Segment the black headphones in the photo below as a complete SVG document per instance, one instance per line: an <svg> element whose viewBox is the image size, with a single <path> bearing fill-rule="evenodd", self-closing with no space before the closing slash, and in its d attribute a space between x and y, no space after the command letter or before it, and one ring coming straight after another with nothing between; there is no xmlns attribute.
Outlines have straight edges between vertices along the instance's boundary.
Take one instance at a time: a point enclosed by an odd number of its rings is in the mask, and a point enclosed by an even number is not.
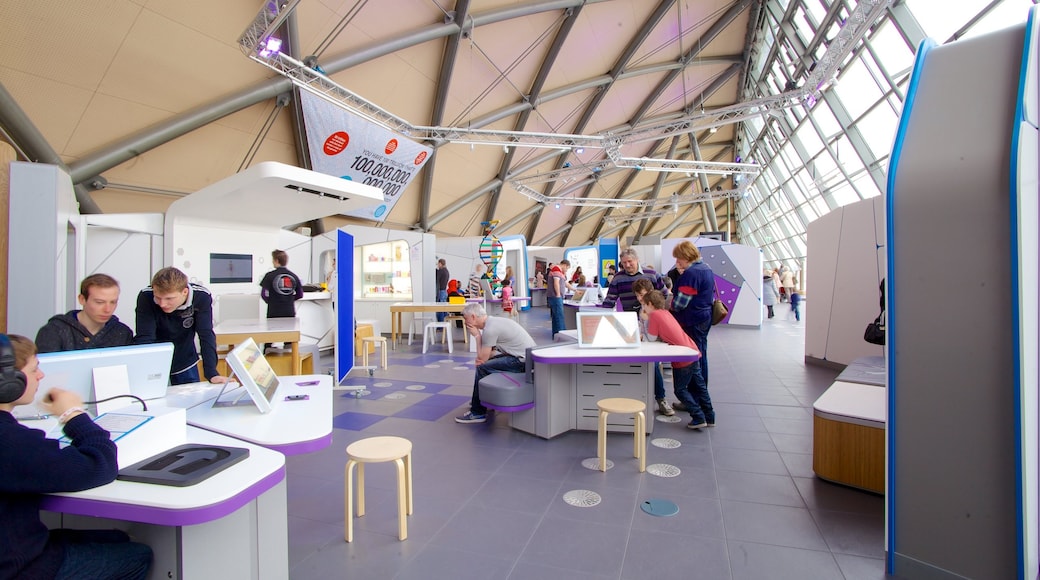
<svg viewBox="0 0 1040 580"><path fill-rule="evenodd" d="M20 399L25 392L27 383L25 374L16 368L14 349L8 336L0 333L0 404L10 403Z"/></svg>

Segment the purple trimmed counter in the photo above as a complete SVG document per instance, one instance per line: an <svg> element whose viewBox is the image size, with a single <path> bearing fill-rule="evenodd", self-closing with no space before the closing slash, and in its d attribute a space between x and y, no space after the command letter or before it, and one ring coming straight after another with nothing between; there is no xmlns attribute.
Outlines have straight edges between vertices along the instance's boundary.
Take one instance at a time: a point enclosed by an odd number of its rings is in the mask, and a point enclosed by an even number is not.
<svg viewBox="0 0 1040 580"><path fill-rule="evenodd" d="M255 406L212 407L212 398L200 403L193 401L189 403L170 402L170 406L187 406L187 421L190 425L232 437L281 452L286 455L295 455L320 450L331 444L332 436L332 377L328 375L303 375L280 378L280 383L272 403L272 412L261 415ZM289 395L308 395L307 400L284 400ZM307 384L317 380L319 384ZM214 397L217 392L210 389Z"/></svg>
<svg viewBox="0 0 1040 580"><path fill-rule="evenodd" d="M285 458L281 453L225 436L188 426L186 442L248 448L251 453L248 458L193 486L177 487L118 481L87 491L48 495L42 502L43 520L53 527L80 528L116 528L125 530L137 539L150 545L155 553L150 578L223 578L283 579L288 577L288 551Z"/></svg>
<svg viewBox="0 0 1040 580"><path fill-rule="evenodd" d="M652 366L654 362L696 361L700 355L690 348L656 342L642 344L637 348L597 349L581 348L575 343L537 349L531 352L535 367L535 408L510 415L510 423L513 428L548 439L570 430L596 430L598 418L597 400L611 397L625 397L644 401L647 405L647 415L651 417L654 407L654 377ZM611 431L631 432L634 425L632 418L612 417L607 429ZM648 433L652 432L654 421L649 419L646 423Z"/></svg>

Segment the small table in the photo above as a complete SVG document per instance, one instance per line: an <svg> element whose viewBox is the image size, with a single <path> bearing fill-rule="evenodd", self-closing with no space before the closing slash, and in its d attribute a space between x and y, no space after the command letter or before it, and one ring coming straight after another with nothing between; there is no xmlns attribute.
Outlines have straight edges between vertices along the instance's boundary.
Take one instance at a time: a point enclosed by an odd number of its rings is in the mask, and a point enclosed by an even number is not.
<svg viewBox="0 0 1040 580"><path fill-rule="evenodd" d="M291 349L291 361L292 375L303 375L299 349L300 333L300 319L295 318L286 318L234 319L223 321L213 327L217 345L229 345L234 346L251 337L262 350L264 343L280 342L289 344Z"/></svg>
<svg viewBox="0 0 1040 580"><path fill-rule="evenodd" d="M461 313L466 304L461 303L439 302L398 302L390 305L392 342L394 349L396 349L399 334L402 327L402 314L405 312L440 312Z"/></svg>

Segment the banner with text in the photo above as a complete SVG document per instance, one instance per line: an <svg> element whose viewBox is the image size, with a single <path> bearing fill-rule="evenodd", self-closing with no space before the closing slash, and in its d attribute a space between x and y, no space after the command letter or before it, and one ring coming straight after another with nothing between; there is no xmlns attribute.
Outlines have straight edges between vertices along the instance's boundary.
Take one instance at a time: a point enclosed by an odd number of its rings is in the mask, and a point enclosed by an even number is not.
<svg viewBox="0 0 1040 580"><path fill-rule="evenodd" d="M384 203L344 212L347 215L379 221L384 221L405 190L429 158L432 149L399 136L391 131L307 92L300 91L311 161L313 170L374 186L384 191Z"/></svg>

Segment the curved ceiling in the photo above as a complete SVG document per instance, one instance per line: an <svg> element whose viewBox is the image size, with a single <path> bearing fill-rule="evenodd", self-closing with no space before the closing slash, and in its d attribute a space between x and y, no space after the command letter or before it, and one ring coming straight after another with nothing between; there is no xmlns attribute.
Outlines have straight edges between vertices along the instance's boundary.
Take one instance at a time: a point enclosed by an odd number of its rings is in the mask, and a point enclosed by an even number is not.
<svg viewBox="0 0 1040 580"><path fill-rule="evenodd" d="M761 0L575 0L448 2L444 0L302 0L282 30L295 57L313 56L335 82L415 125L588 135L625 130L740 102L749 52L747 35L761 7ZM306 165L298 150L297 110L290 81L245 57L236 42L262 7L257 0L188 1L136 0L39 0L0 5L0 127L25 158L64 164L87 199L103 211L161 211L174 199L264 160ZM602 148L583 152L480 146L443 143L388 216L385 226L453 236L480 235L482 220L499 219L499 235L524 234L532 245L580 246L600 237L686 236L705 230L730 229L731 203L724 198L660 211L665 205L619 208L543 204L517 192L508 181L606 161ZM613 167L596 173L538 182L530 186L544 197L656 200L733 184L724 176L655 172ZM733 162L736 133L728 126L624 145L625 156ZM653 217L635 219L643 210Z"/></svg>

